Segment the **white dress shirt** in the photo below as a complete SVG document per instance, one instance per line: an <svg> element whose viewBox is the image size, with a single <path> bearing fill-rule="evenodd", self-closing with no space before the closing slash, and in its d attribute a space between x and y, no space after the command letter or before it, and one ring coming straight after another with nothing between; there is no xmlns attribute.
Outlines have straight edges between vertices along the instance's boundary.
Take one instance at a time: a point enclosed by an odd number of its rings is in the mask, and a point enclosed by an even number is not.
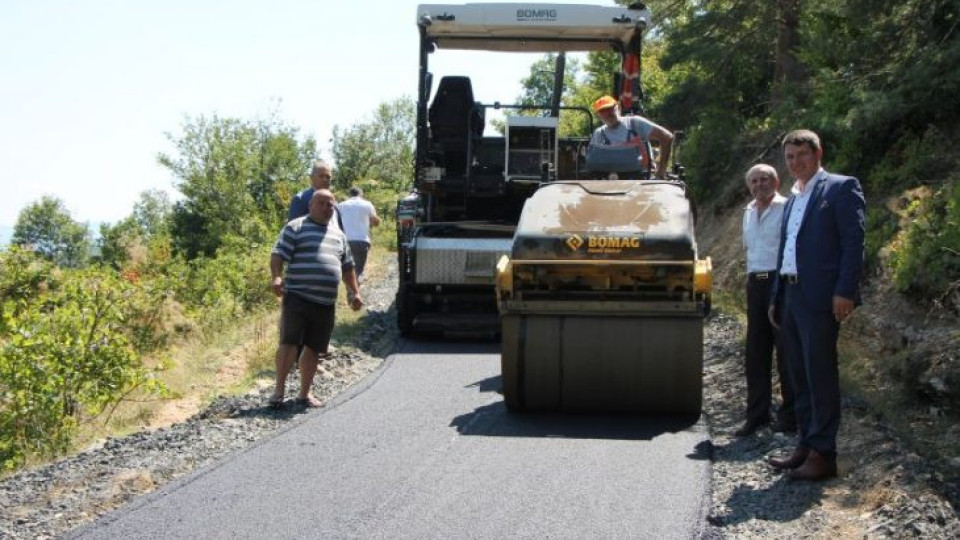
<svg viewBox="0 0 960 540"><path fill-rule="evenodd" d="M777 256L779 251L781 227L786 198L777 192L767 207L762 213L758 212L756 198L745 207L742 226L742 240L746 255L746 265L748 273L774 271L777 266Z"/></svg>
<svg viewBox="0 0 960 540"><path fill-rule="evenodd" d="M787 221L787 226L783 257L780 273L788 275L798 275L796 256L796 240L808 202L816 184L823 179L826 173L821 167L811 180L806 183L802 192L796 183L792 186L791 191L794 196L794 201L789 215L784 217Z"/></svg>

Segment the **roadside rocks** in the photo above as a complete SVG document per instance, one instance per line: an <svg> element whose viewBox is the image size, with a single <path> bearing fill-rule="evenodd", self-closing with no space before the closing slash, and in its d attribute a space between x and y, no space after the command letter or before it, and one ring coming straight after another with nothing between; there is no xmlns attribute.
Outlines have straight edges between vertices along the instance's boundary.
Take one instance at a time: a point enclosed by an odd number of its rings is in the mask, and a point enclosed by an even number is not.
<svg viewBox="0 0 960 540"><path fill-rule="evenodd" d="M727 538L843 538L891 539L896 538L960 538L960 520L950 502L957 473L953 467L939 468L909 451L879 419L875 418L863 401L851 396L844 396L841 431L838 438L840 478L818 483L794 482L765 464L765 457L790 451L796 444L794 437L762 429L750 437L738 438L732 434L743 421L746 390L743 372L742 327L734 318L719 313L708 321L705 336L705 364L704 413L710 425L713 448L713 476L712 503L708 517L708 536Z"/></svg>

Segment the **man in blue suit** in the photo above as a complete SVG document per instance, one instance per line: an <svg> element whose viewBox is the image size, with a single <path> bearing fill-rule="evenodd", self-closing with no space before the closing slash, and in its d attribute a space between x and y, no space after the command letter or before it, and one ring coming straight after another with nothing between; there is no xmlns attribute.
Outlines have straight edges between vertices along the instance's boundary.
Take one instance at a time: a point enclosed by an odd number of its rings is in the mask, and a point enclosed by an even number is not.
<svg viewBox="0 0 960 540"><path fill-rule="evenodd" d="M859 181L855 178L828 173L821 166L823 152L818 135L810 130L798 130L787 134L782 143L786 164L796 181L784 212L776 278L773 284L769 312L771 323L780 326L799 428L798 446L788 457L767 459L772 467L788 471L790 478L798 480L820 480L837 476L836 439L840 424L841 406L837 345L840 325L860 302L859 286L863 262L865 227L865 202Z"/></svg>

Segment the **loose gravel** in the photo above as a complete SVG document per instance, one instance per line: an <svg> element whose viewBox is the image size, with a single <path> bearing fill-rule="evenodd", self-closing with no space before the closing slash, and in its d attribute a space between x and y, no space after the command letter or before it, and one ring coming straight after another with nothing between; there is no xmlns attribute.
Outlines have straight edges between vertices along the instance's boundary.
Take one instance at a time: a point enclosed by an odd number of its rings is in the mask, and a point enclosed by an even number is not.
<svg viewBox="0 0 960 540"><path fill-rule="evenodd" d="M960 519L951 503L960 500L957 464L935 466L912 453L859 401L845 399L840 438L840 478L818 483L791 482L765 464L764 457L792 449L794 438L763 429L751 437L737 438L732 434L742 421L745 384L742 369L742 325L733 317L718 313L708 318L705 336L705 417L712 431L712 501L705 534L706 538L868 538L960 538ZM271 388L261 388L240 396L219 398L194 417L172 427L105 440L102 445L48 465L11 476L0 482L0 539L51 539L110 511L139 496L306 418L310 411L292 405L276 411L263 406ZM342 344L319 372L313 387L317 396L327 401L378 368L384 345L397 339L392 308L396 279L395 267L381 282L364 284L364 295L368 302L363 331L355 344ZM287 389L294 389L298 381L293 373Z"/></svg>
<svg viewBox="0 0 960 540"><path fill-rule="evenodd" d="M705 341L705 414L710 425L713 449L712 504L708 519L710 536L722 538L790 538L847 539L960 538L960 520L955 510L957 469L945 473L911 453L863 403L847 397L842 401L842 423L838 441L840 478L822 482L794 482L765 464L766 456L789 452L796 444L795 437L762 429L750 437L738 438L732 434L743 422L746 386L743 371L742 325L734 318L721 314L709 319Z"/></svg>

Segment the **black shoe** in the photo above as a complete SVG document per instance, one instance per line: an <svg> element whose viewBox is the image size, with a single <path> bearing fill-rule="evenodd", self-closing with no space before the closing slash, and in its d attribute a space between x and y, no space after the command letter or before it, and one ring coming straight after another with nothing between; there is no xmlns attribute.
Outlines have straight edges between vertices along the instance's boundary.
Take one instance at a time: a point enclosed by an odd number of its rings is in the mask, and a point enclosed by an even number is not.
<svg viewBox="0 0 960 540"><path fill-rule="evenodd" d="M788 434L795 434L798 428L796 424L783 421L778 419L771 423L770 427L773 432Z"/></svg>
<svg viewBox="0 0 960 540"><path fill-rule="evenodd" d="M767 425L769 421L765 419L759 420L749 420L740 428L734 432L734 435L738 437L744 437L749 436L756 432L761 426Z"/></svg>

